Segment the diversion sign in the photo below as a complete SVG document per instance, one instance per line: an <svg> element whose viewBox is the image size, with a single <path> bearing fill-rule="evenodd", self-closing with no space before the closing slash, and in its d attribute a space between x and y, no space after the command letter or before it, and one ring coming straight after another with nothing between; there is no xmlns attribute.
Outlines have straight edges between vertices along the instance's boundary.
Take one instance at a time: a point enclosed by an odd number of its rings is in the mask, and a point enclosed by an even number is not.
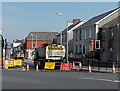
<svg viewBox="0 0 120 91"><path fill-rule="evenodd" d="M44 69L54 69L55 67L55 62L46 62L45 65Z"/></svg>

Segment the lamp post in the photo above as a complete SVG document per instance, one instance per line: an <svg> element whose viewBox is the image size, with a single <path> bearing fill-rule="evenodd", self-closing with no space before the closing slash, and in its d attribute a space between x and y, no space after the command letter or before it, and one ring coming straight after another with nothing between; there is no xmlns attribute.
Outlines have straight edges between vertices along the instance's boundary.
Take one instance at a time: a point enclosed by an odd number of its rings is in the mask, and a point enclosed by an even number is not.
<svg viewBox="0 0 120 91"><path fill-rule="evenodd" d="M67 63L69 63L68 56L68 17L67 19L67 32L66 30L67 42L66 40L67 44L66 42L67 46L66 45L67 48L66 53L66 57Z"/></svg>
<svg viewBox="0 0 120 91"><path fill-rule="evenodd" d="M61 43L60 44L62 45L62 36L61 25L61 19L62 13L61 12L57 12L57 13L60 17L60 28L61 34L60 32L61 38L61 42L60 40Z"/></svg>

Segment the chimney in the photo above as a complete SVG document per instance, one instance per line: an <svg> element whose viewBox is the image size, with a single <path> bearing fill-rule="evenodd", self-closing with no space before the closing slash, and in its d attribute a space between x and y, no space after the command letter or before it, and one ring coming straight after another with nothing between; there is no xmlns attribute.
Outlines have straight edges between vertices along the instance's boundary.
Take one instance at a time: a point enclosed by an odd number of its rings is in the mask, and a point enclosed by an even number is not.
<svg viewBox="0 0 120 91"><path fill-rule="evenodd" d="M80 19L73 19L73 23L74 25L80 22Z"/></svg>

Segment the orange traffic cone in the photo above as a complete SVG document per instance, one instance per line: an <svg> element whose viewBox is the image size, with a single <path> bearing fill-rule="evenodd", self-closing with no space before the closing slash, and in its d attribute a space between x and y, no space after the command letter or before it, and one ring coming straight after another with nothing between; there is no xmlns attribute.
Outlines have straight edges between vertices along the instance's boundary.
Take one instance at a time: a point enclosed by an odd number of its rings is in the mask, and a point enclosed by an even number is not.
<svg viewBox="0 0 120 91"><path fill-rule="evenodd" d="M116 73L115 66L113 65L112 73Z"/></svg>
<svg viewBox="0 0 120 91"><path fill-rule="evenodd" d="M82 65L80 61L79 65L80 69L82 69Z"/></svg>
<svg viewBox="0 0 120 91"><path fill-rule="evenodd" d="M38 63L36 66L36 71L39 71L38 67Z"/></svg>
<svg viewBox="0 0 120 91"><path fill-rule="evenodd" d="M89 64L88 71L89 73L93 72L91 70L91 66Z"/></svg>
<svg viewBox="0 0 120 91"><path fill-rule="evenodd" d="M29 71L30 69L29 68L29 64L27 64L27 69L25 70Z"/></svg>

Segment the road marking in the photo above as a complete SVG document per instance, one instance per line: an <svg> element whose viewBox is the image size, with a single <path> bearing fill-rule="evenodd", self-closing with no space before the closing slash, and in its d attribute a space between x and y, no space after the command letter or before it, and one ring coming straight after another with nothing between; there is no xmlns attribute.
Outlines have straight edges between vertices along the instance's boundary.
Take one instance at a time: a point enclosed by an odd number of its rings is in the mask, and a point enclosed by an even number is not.
<svg viewBox="0 0 120 91"><path fill-rule="evenodd" d="M86 79L90 80L94 80L105 81L112 82L119 83L120 81L116 80L104 79L91 78L90 78L79 77L80 79L84 79L88 80Z"/></svg>

